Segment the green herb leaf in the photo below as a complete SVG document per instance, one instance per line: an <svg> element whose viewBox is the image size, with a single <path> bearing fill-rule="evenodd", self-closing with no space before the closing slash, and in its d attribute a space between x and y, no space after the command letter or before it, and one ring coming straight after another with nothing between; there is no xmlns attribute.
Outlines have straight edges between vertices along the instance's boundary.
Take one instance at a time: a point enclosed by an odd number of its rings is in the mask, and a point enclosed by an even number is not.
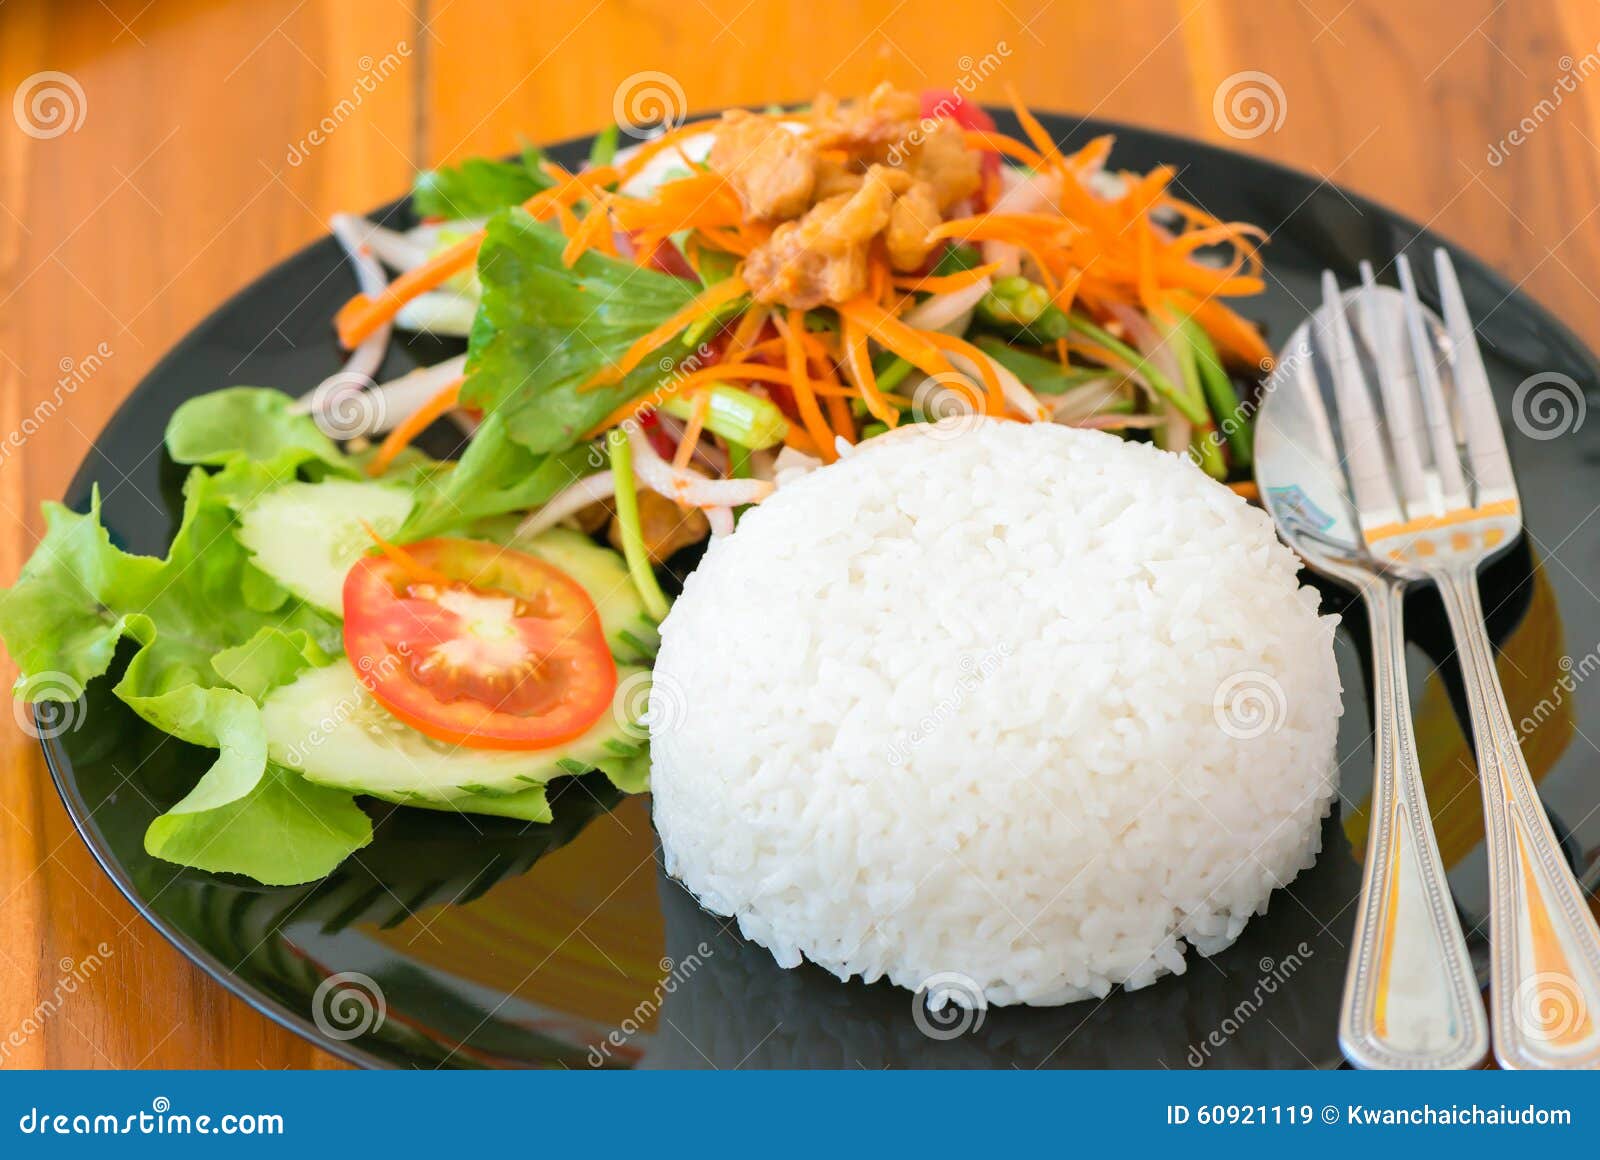
<svg viewBox="0 0 1600 1160"><path fill-rule="evenodd" d="M687 304L697 291L692 283L588 251L570 269L560 260L566 239L517 208L491 220L477 265L484 298L471 335L462 403L502 417L509 437L535 453L568 449L621 404L644 396L692 354L671 343L617 384L584 390L578 388L599 371L616 363L633 343Z"/></svg>
<svg viewBox="0 0 1600 1160"><path fill-rule="evenodd" d="M515 162L477 158L419 173L413 185L412 204L415 214L424 217L440 217L452 220L487 216L509 206L518 205L554 183L539 167L543 155L530 148Z"/></svg>

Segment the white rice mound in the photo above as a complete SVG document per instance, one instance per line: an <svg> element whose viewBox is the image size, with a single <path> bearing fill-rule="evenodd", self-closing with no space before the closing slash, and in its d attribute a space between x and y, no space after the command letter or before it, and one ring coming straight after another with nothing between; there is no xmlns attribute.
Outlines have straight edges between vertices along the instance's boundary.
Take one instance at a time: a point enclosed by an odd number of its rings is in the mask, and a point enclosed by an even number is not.
<svg viewBox="0 0 1600 1160"><path fill-rule="evenodd" d="M841 977L936 989L961 1005L1068 1003L1184 971L1186 945L1208 956L1229 945L1278 888L1313 863L1335 788L1334 738L1341 705L1332 630L1265 516L1181 457L1108 435L1051 425L956 420L885 435L780 490L710 548L665 622L650 703L653 809L668 872L788 968L807 958Z"/></svg>

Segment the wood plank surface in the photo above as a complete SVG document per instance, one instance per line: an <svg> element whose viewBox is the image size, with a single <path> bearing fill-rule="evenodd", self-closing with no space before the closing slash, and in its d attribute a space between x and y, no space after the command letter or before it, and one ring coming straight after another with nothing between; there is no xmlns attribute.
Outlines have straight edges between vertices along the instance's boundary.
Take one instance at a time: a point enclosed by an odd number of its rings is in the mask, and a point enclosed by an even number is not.
<svg viewBox="0 0 1600 1160"><path fill-rule="evenodd" d="M1313 171L1395 207L1471 247L1594 343L1600 340L1600 299L1590 277L1600 258L1600 5L1530 0L1126 0L1005 0L980 5L881 0L582 0L517 4L487 0L8 0L0 10L0 582L12 579L40 533L39 502L59 495L109 413L171 345L226 296L320 233L330 211L363 209L403 192L413 167L597 129L628 101L662 95L687 110L855 91L883 77L917 88L971 83L979 100L1002 101L1009 83L1033 106L1132 122L1217 142ZM31 737L6 722L0 745L0 1067L275 1067L338 1066L214 985L142 922L99 871L56 798ZM28 422L74 367L95 369L44 422ZM93 975L57 1004L62 978L94 959Z"/></svg>

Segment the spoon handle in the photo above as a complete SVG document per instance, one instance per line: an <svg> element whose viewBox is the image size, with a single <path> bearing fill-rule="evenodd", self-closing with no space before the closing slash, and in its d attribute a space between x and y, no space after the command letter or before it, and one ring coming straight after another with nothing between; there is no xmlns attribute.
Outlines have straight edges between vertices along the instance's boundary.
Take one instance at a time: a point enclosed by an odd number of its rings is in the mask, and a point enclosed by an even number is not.
<svg viewBox="0 0 1600 1160"><path fill-rule="evenodd" d="M1404 657L1403 585L1376 577L1362 589L1371 627L1375 720L1374 784L1361 898L1341 1009L1339 1037L1345 1056L1362 1068L1442 1069L1474 1067L1489 1051L1487 1020L1432 828L1416 753Z"/></svg>
<svg viewBox="0 0 1600 1160"><path fill-rule="evenodd" d="M1466 692L1485 809L1489 861L1491 966L1490 1002L1497 1060L1506 1068L1600 1068L1600 929L1555 837L1522 754L1516 728L1504 698L1487 633L1474 563L1465 562L1440 570L1435 577L1450 622Z"/></svg>

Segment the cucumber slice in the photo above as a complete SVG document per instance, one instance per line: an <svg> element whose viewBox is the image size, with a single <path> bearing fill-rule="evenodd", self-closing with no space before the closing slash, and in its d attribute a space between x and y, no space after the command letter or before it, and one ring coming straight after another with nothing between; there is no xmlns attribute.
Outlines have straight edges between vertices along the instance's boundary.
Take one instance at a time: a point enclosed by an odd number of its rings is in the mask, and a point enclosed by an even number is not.
<svg viewBox="0 0 1600 1160"><path fill-rule="evenodd" d="M309 781L402 803L493 813L525 818L536 805L526 792L561 776L602 768L622 789L641 789L640 758L647 746L647 729L640 719L647 704L647 671L619 666L617 694L612 707L582 736L560 748L538 751L479 750L437 741L396 719L371 696L346 659L304 672L294 681L271 692L261 706L271 759L302 774Z"/></svg>
<svg viewBox="0 0 1600 1160"><path fill-rule="evenodd" d="M342 616L342 591L347 571L373 543L362 526L362 520L383 536L397 531L409 513L414 500L407 492L384 484L331 479L316 483L293 482L266 493L241 513L237 537L254 558L256 565L297 596L337 616Z"/></svg>
<svg viewBox="0 0 1600 1160"><path fill-rule="evenodd" d="M660 642L658 626L649 615L629 575L625 562L620 554L596 543L580 532L563 528L552 528L532 539L514 546L566 572L585 589L596 606L612 653L620 661L647 661L654 657Z"/></svg>

